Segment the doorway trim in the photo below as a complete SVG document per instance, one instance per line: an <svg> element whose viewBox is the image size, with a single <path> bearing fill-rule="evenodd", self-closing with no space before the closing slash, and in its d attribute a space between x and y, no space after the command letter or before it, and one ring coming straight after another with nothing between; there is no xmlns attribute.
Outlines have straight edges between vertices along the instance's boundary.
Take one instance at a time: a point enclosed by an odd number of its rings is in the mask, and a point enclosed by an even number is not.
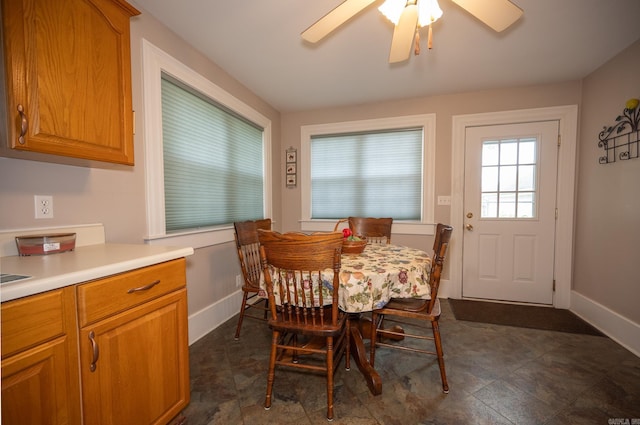
<svg viewBox="0 0 640 425"><path fill-rule="evenodd" d="M449 273L450 277L450 297L462 299L462 239L463 221L465 133L467 127L533 122L538 121L559 120L560 145L558 155L557 202L557 218L556 223L554 268L556 285L553 300L553 307L569 309L570 303L573 251L573 239L577 142L577 129L578 109L577 104L553 107L462 115L452 116L452 172L451 213L450 220L454 230L450 247Z"/></svg>

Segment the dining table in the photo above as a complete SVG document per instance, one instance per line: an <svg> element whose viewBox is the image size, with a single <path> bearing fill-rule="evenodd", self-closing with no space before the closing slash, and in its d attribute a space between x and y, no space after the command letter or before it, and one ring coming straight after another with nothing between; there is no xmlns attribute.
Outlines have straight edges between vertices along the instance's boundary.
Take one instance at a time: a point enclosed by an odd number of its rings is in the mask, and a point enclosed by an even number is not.
<svg viewBox="0 0 640 425"><path fill-rule="evenodd" d="M382 392L382 383L380 375L370 363L364 340L369 337L372 327L370 316L365 314L386 305L393 298L428 298L430 294L429 273L431 266L431 257L424 251L410 247L390 244L368 244L361 254L342 254L341 259L339 305L342 310L351 314L350 340L353 359L363 375L372 394L377 395ZM393 329L401 332L401 329Z"/></svg>
<svg viewBox="0 0 640 425"><path fill-rule="evenodd" d="M382 384L380 375L370 363L364 339L369 338L371 330L371 319L366 313L385 306L392 298L428 298L430 293L429 276L431 265L431 257L424 251L406 246L387 244L367 244L361 253L342 253L341 258L339 297L339 308L350 315L350 337L353 359L364 377L372 394L377 395L382 392ZM333 282L333 271L329 269L322 271L322 281ZM332 299L328 293L323 296L325 302ZM260 295L266 297L266 291L261 291ZM261 279L261 287L265 281ZM403 332L399 328L394 331Z"/></svg>

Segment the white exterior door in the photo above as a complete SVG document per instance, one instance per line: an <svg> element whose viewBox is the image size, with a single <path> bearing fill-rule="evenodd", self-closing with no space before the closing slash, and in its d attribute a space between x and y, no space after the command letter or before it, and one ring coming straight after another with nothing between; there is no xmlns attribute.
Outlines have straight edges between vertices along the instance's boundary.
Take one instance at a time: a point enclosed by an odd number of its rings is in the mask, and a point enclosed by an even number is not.
<svg viewBox="0 0 640 425"><path fill-rule="evenodd" d="M486 299L541 304L553 304L554 250L556 211L558 145L559 123L555 120L516 124L467 127L465 136L463 257L462 296L468 298Z"/></svg>

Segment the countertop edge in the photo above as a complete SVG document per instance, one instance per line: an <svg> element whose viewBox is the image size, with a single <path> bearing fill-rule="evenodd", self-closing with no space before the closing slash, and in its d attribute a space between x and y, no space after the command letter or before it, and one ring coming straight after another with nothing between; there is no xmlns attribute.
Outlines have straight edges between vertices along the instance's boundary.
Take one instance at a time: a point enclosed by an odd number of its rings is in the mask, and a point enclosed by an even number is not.
<svg viewBox="0 0 640 425"><path fill-rule="evenodd" d="M78 262L85 256L91 255L91 264L86 267L76 267L64 265L59 268L61 272L56 272L54 267L44 266L40 263L49 262L47 256L29 257L2 257L2 272L34 276L28 279L0 284L0 300L4 302L60 288L94 280L144 267L193 255L194 251L192 247L153 247L146 245L130 245L106 244L98 246L86 247L98 252L93 253L86 249L78 248L66 258L62 257L55 259L62 264L65 260L71 263ZM131 250L136 252L121 259L117 254L110 260L110 251L122 252L122 250ZM34 263L33 270L46 269L54 272L41 274L29 272L29 263ZM20 258L23 258L24 268L16 267L16 264L22 264ZM26 258L34 258L27 261ZM8 263L9 267L5 267Z"/></svg>

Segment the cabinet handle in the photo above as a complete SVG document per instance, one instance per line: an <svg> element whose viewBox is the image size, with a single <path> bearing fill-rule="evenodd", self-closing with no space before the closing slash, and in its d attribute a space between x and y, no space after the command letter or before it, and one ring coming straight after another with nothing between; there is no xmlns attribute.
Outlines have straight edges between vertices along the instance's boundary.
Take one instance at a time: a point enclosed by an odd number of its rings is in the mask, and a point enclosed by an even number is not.
<svg viewBox="0 0 640 425"><path fill-rule="evenodd" d="M25 140L24 136L26 135L28 127L28 121L26 115L24 111L24 107L20 104L18 104L17 109L21 119L21 130L18 139L19 144L23 145L25 144Z"/></svg>
<svg viewBox="0 0 640 425"><path fill-rule="evenodd" d="M134 293L136 292L149 290L155 286L160 283L160 280L157 280L153 282L144 286L136 288L132 288L127 291L128 294Z"/></svg>
<svg viewBox="0 0 640 425"><path fill-rule="evenodd" d="M90 341L92 345L92 349L93 353L92 361L90 365L90 371L93 372L96 370L96 364L98 360L99 356L99 348L96 340L95 339L95 335L94 331L90 331L88 336Z"/></svg>

